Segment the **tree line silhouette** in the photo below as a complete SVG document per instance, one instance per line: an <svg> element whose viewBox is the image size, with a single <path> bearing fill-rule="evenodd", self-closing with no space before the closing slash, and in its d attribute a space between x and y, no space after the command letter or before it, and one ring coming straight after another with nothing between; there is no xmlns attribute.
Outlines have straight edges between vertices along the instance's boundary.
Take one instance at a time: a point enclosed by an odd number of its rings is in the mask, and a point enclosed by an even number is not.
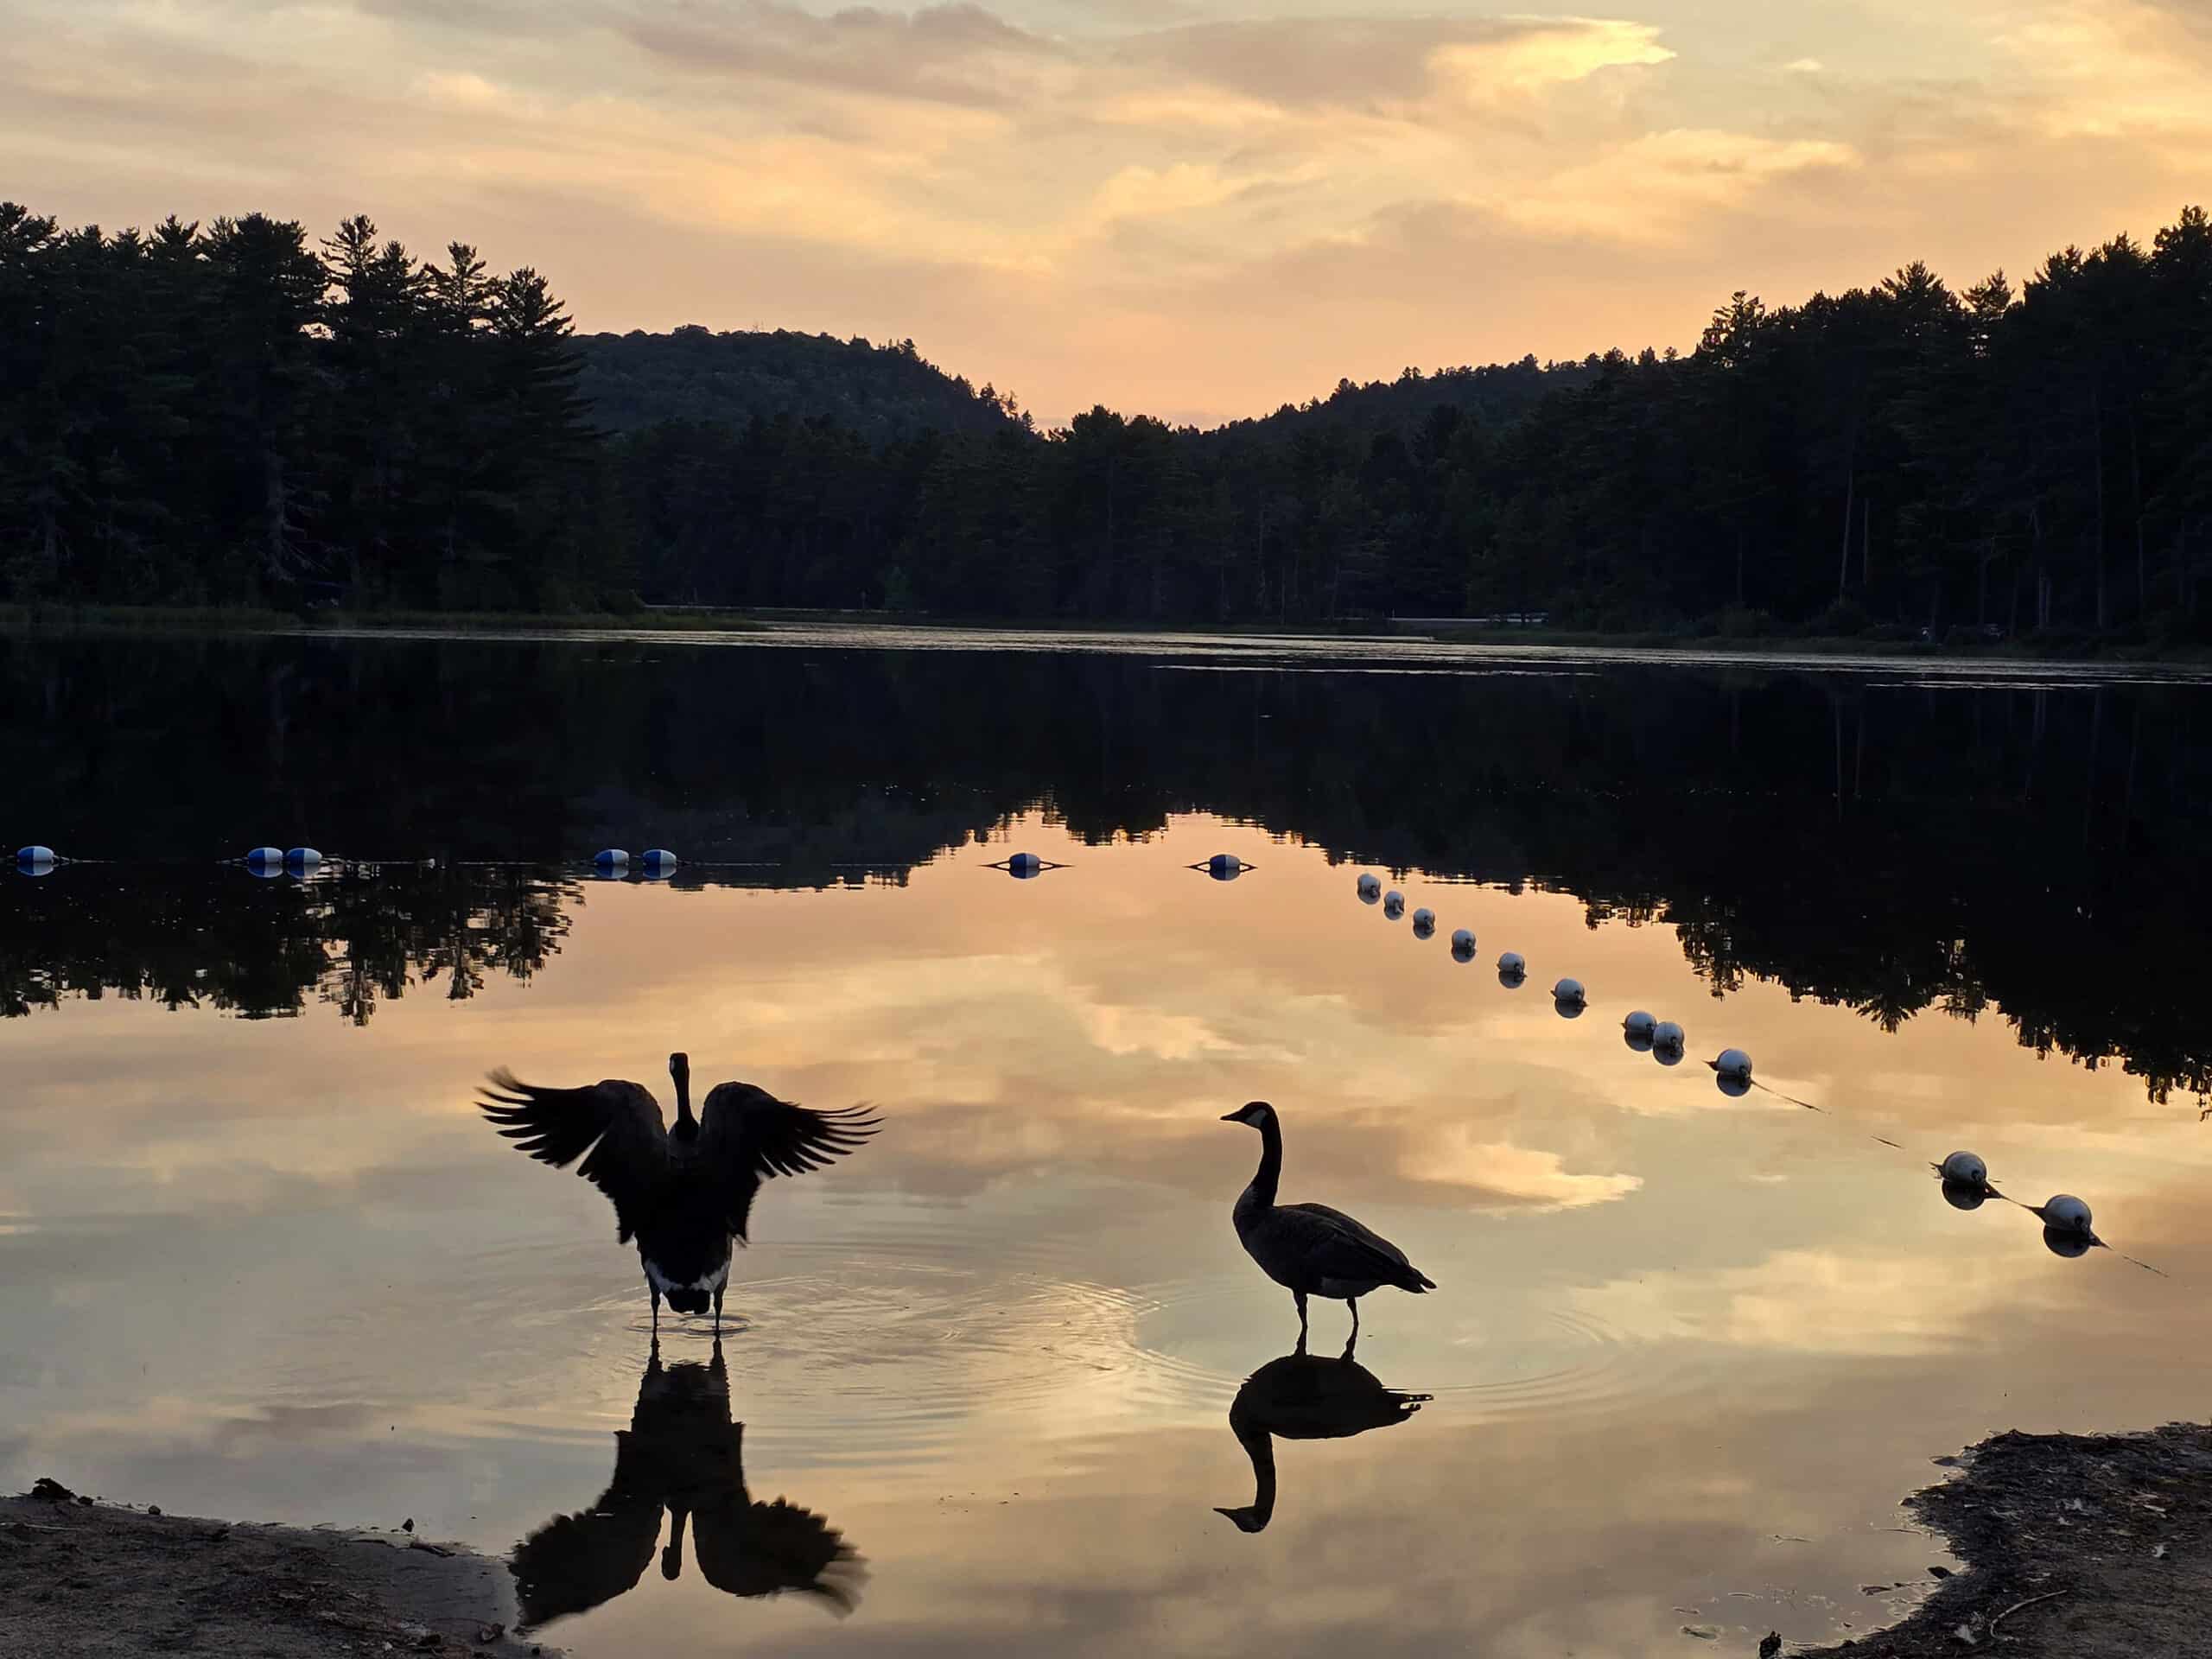
<svg viewBox="0 0 2212 1659"><path fill-rule="evenodd" d="M300 226L256 216L108 235L0 205L0 578L18 599L286 602L331 583L350 604L562 609L660 602L874 608L987 618L1304 622L1529 613L1590 629L2208 637L2202 578L2212 563L2212 224L2190 207L2145 247L2126 237L2053 255L2018 286L1999 274L1958 292L1919 263L1873 286L1773 308L1742 292L1718 308L1696 349L1403 375L1208 432L1096 408L1039 434L1008 396L942 375L912 350L783 334L574 337L562 307L534 270L493 276L466 244L423 262L356 217L315 248Z"/></svg>

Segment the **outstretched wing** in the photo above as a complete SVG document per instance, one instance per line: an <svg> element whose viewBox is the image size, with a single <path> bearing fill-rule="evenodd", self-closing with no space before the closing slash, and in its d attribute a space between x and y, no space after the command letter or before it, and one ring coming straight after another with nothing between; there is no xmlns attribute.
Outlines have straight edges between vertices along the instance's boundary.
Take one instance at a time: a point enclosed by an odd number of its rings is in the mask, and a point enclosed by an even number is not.
<svg viewBox="0 0 2212 1659"><path fill-rule="evenodd" d="M1352 1217L1322 1204L1301 1204L1277 1206L1275 1215L1297 1228L1308 1246L1308 1263L1328 1279L1371 1280L1402 1285L1405 1288L1433 1287L1433 1283L1412 1267L1405 1252Z"/></svg>
<svg viewBox="0 0 2212 1659"><path fill-rule="evenodd" d="M521 1083L505 1067L493 1072L479 1106L502 1134L534 1158L559 1168L584 1159L577 1173L594 1184L613 1203L617 1212L619 1242L628 1242L655 1184L667 1166L666 1135L660 1108L649 1091L634 1083L610 1079L582 1089L546 1089Z"/></svg>
<svg viewBox="0 0 2212 1659"><path fill-rule="evenodd" d="M818 1599L840 1616L851 1611L858 1601L864 1570L854 1549L823 1516L780 1498L768 1503L745 1502L741 1497L699 1510L694 1516L695 1554L702 1573L715 1588L737 1597L764 1597L790 1592Z"/></svg>
<svg viewBox="0 0 2212 1659"><path fill-rule="evenodd" d="M708 1093L701 1111L700 1156L716 1170L728 1203L727 1222L734 1236L743 1238L753 1194L762 1179L817 1169L860 1147L878 1130L880 1120L866 1106L815 1110L782 1101L749 1084L723 1083Z"/></svg>
<svg viewBox="0 0 2212 1659"><path fill-rule="evenodd" d="M652 1557L661 1528L662 1505L653 1495L623 1489L619 1471L617 1482L590 1510L553 1517L518 1546L510 1563L524 1625L535 1628L549 1620L594 1608L635 1587Z"/></svg>

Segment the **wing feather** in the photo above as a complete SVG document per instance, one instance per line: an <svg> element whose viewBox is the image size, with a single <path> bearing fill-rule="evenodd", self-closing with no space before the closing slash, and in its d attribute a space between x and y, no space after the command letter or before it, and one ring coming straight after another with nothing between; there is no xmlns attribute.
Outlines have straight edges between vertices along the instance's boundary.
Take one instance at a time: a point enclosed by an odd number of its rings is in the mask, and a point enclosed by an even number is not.
<svg viewBox="0 0 2212 1659"><path fill-rule="evenodd" d="M558 1168L583 1160L577 1172L608 1198L617 1212L619 1240L627 1242L655 1185L666 1168L666 1132L660 1108L650 1092L636 1083L610 1079L584 1088L551 1089L524 1084L505 1067L493 1071L477 1104L499 1131L531 1157Z"/></svg>
<svg viewBox="0 0 2212 1659"><path fill-rule="evenodd" d="M816 1110L780 1100L753 1084L726 1082L709 1091L701 1109L701 1156L717 1169L726 1193L732 1231L742 1238L753 1194L762 1179L819 1169L863 1145L880 1127L880 1119L866 1105Z"/></svg>

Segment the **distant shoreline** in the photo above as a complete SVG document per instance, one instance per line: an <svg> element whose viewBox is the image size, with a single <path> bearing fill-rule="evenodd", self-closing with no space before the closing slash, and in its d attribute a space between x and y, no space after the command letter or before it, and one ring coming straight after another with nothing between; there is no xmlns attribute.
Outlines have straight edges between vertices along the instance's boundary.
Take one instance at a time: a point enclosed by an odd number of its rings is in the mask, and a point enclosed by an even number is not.
<svg viewBox="0 0 2212 1659"><path fill-rule="evenodd" d="M1387 619L1329 626L1254 622L1134 624L1125 620L967 619L891 612L653 608L633 613L552 613L322 610L307 613L251 607L17 605L0 605L0 634L356 634L444 632L521 639L545 635L617 638L644 633L770 634L783 630L899 630L964 633L1144 639L1168 637L1376 643L1600 651L1674 658L1683 657L1867 659L1967 664L2202 668L2212 664L2212 648L2079 639L2057 645L2044 641L2005 641L1967 649L1860 636L1727 635L1682 632L1616 632L1547 627L1393 626Z"/></svg>

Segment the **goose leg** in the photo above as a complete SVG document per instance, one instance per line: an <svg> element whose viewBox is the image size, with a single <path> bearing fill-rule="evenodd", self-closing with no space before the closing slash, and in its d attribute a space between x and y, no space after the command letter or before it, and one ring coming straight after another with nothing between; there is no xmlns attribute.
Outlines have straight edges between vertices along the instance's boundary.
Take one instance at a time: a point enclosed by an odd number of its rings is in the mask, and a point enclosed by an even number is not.
<svg viewBox="0 0 2212 1659"><path fill-rule="evenodd" d="M1351 1340L1355 1343L1359 1331L1359 1319L1357 1297L1348 1299L1351 1314Z"/></svg>
<svg viewBox="0 0 2212 1659"><path fill-rule="evenodd" d="M714 1294L714 1332L718 1339L721 1332L724 1290L718 1288Z"/></svg>
<svg viewBox="0 0 2212 1659"><path fill-rule="evenodd" d="M1307 1334L1307 1294L1301 1291L1294 1291L1294 1300L1300 1323L1300 1338L1301 1348Z"/></svg>
<svg viewBox="0 0 2212 1659"><path fill-rule="evenodd" d="M657 1342L658 1319L662 1298L658 1287L649 1286L652 1302L652 1332Z"/></svg>

